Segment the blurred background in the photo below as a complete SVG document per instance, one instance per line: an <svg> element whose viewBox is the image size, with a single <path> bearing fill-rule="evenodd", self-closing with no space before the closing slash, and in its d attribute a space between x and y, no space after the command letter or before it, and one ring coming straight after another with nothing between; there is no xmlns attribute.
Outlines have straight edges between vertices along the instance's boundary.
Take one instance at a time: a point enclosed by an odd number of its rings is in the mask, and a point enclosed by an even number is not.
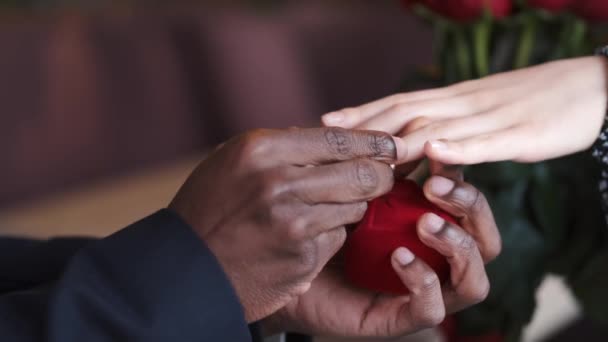
<svg viewBox="0 0 608 342"><path fill-rule="evenodd" d="M432 28L401 9L398 1L320 1L228 1L164 2L60 1L0 1L0 180L0 234L45 237L60 235L82 235L105 236L166 205L196 163L209 148L235 134L258 127L318 126L320 114L342 107L356 105L396 92L405 74L432 62ZM537 294L538 308L523 338L528 341L570 340L568 336L592 336L599 328L580 318L580 308L559 277L546 278ZM408 340L436 341L442 338L431 330Z"/></svg>
<svg viewBox="0 0 608 342"><path fill-rule="evenodd" d="M124 173L174 161L204 150L231 136L255 127L318 126L320 115L328 110L361 103L389 94L397 89L405 68L428 62L431 50L429 32L413 19L407 20L396 4L361 1L294 1L282 5L231 1L229 5L208 4L163 6L117 6L112 10L104 9L47 9L25 14L18 10L6 11L1 22L0 93L2 116L0 152L4 161L0 177L4 181L0 195L0 206L9 206Z"/></svg>

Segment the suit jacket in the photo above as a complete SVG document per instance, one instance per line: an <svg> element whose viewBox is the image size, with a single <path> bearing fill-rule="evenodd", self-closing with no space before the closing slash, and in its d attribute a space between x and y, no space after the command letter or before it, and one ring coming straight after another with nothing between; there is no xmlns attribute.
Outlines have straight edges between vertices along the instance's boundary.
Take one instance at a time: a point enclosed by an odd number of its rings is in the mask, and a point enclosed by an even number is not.
<svg viewBox="0 0 608 342"><path fill-rule="evenodd" d="M26 341L78 342L111 341L219 341L224 342L261 341L256 326L247 326L241 306L230 283L214 256L189 227L178 216L167 210L162 210L104 239L97 240L80 238L39 241L8 238L0 239L0 340L17 342Z"/></svg>

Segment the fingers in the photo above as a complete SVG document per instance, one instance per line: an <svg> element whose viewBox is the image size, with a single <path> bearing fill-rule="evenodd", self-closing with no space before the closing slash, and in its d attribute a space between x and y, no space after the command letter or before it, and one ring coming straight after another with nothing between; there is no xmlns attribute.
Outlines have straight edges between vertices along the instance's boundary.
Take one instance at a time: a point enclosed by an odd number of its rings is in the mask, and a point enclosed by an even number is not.
<svg viewBox="0 0 608 342"><path fill-rule="evenodd" d="M328 128L298 129L283 131L275 142L282 159L296 165L324 164L331 162L348 160L358 158L372 158L376 160L390 162L395 160L397 152L395 143L390 135L382 132L345 130L337 127Z"/></svg>
<svg viewBox="0 0 608 342"><path fill-rule="evenodd" d="M462 229L444 220L435 214L430 213L422 216L418 222L417 229L421 241L441 254L445 256L450 265L450 272L451 280L450 284L444 292L444 298L446 306L450 311L460 310L483 301L487 297L489 290L489 282L485 270L483 261L474 238Z"/></svg>
<svg viewBox="0 0 608 342"><path fill-rule="evenodd" d="M356 129L385 131L392 134L396 134L401 128L412 120L419 117L424 117L432 119L432 121L441 120L446 120L450 118L455 118L463 116L472 116L482 111L486 108L481 101L474 101L472 96L458 96L438 99L428 99L423 101L399 103L392 106L356 126Z"/></svg>
<svg viewBox="0 0 608 342"><path fill-rule="evenodd" d="M391 260L393 268L399 277L410 292L409 297L409 303L403 305L401 311L396 320L394 331L409 332L435 326L442 322L445 316L445 306L443 301L439 279L435 272L419 258L416 258L412 252L406 248L400 247L394 251Z"/></svg>
<svg viewBox="0 0 608 342"><path fill-rule="evenodd" d="M283 242L280 257L285 261L290 260L284 264L287 268L274 275L278 277L284 274L291 274L297 278L298 287L294 289L295 295L300 295L309 290L312 282L338 251L342 248L347 236L345 227L339 227L321 233L313 237L297 237L290 233Z"/></svg>
<svg viewBox="0 0 608 342"><path fill-rule="evenodd" d="M388 134L381 132L347 130L342 128L335 127L302 129L294 128L283 130L258 130L252 131L230 142L237 147L237 157L243 162L245 167L253 167L258 169L271 168L287 164L301 166L317 165L360 158L371 158L379 161L394 162L398 153L396 144L392 137Z"/></svg>
<svg viewBox="0 0 608 342"><path fill-rule="evenodd" d="M340 227L356 223L362 219L367 209L367 202L357 202L359 203L343 204L320 204L310 207L307 213L303 215L306 219L308 223L304 234L310 236L315 236L327 231Z"/></svg>
<svg viewBox="0 0 608 342"><path fill-rule="evenodd" d="M410 158L410 149L407 142L403 138L399 138L406 136L411 133L416 131L430 124L433 121L427 117L418 117L410 122L402 128L397 137L394 138L396 145L398 146L397 151L398 151L397 158L397 165L406 165L419 162L423 159L420 158Z"/></svg>
<svg viewBox="0 0 608 342"><path fill-rule="evenodd" d="M394 106L401 104L447 97L453 94L453 90L446 88L433 89L393 95L357 107L345 108L341 110L329 113L322 117L323 124L327 126L337 126L345 128L354 128L373 117Z"/></svg>
<svg viewBox="0 0 608 342"><path fill-rule="evenodd" d="M260 207L254 207L250 213L257 223L264 226L273 228L269 233L277 237L281 240L284 245L295 246L300 245L314 239L323 234L360 221L363 217L367 209L367 202L362 202L343 204L319 204L311 206L300 202L294 202L289 200L276 205L271 209Z"/></svg>
<svg viewBox="0 0 608 342"><path fill-rule="evenodd" d="M472 235L478 246L482 257L485 262L492 260L500 253L501 247L501 238L489 205L484 195L471 185L460 181L456 181L440 176L432 176L424 185L423 189L426 197L441 208L456 217L460 218L460 223L467 232Z"/></svg>
<svg viewBox="0 0 608 342"><path fill-rule="evenodd" d="M313 279L317 275L342 247L347 237L346 229L343 227L338 227L320 234L314 238L314 242L316 245L318 259L316 263L316 269L311 274Z"/></svg>
<svg viewBox="0 0 608 342"><path fill-rule="evenodd" d="M447 164L458 164L467 165L507 160L517 160L523 162L531 162L535 159L519 159L518 156L522 155L522 149L519 142L525 140L522 134L514 130L508 129L502 131L489 133L454 141L444 140L432 140L425 143L424 152L428 157Z"/></svg>
<svg viewBox="0 0 608 342"><path fill-rule="evenodd" d="M297 168L293 177L290 193L302 201L309 204L326 203L352 203L370 200L387 192L392 188L394 180L392 168L387 164L367 159L358 159L349 161L308 168Z"/></svg>
<svg viewBox="0 0 608 342"><path fill-rule="evenodd" d="M407 146L407 156L398 155L399 162L404 162L421 158L425 151L425 143L429 141L466 139L475 136L481 136L504 129L508 125L507 118L496 113L484 113L460 118L453 118L434 121L424 126L401 137L405 146ZM492 151L496 153L501 153L504 151Z"/></svg>

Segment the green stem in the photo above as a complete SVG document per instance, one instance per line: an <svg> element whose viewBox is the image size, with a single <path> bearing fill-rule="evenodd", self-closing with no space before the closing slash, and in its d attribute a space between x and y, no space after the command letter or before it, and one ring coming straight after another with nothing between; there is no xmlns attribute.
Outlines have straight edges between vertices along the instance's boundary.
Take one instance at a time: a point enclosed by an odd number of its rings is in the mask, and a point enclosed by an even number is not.
<svg viewBox="0 0 608 342"><path fill-rule="evenodd" d="M434 36L433 49L433 57L436 62L441 62L441 59L445 54L447 50L447 35L448 31L447 26L440 22L436 22L434 26L434 31L433 38Z"/></svg>
<svg viewBox="0 0 608 342"><path fill-rule="evenodd" d="M455 50L456 56L456 60L461 80L468 80L473 77L471 67L471 63L470 52L468 44L466 40L465 29L464 27L458 27L453 31L454 35Z"/></svg>
<svg viewBox="0 0 608 342"><path fill-rule="evenodd" d="M524 25L515 58L514 68L517 69L529 66L535 42L536 30L536 22L533 16L529 15L524 18Z"/></svg>
<svg viewBox="0 0 608 342"><path fill-rule="evenodd" d="M551 56L552 59L558 59L578 56L584 54L584 42L587 29L586 23L580 19L574 16L567 16L563 21L562 28L555 50Z"/></svg>
<svg viewBox="0 0 608 342"><path fill-rule="evenodd" d="M453 35L449 30L446 34L445 47L444 51L441 56L441 64L443 68L443 72L444 80L446 84L452 84L457 82L460 80L459 69L453 51L456 50Z"/></svg>
<svg viewBox="0 0 608 342"><path fill-rule="evenodd" d="M477 73L479 77L483 77L489 74L489 67L490 53L489 49L490 45L490 39L492 22L484 18L480 21L474 26L474 44L475 62Z"/></svg>
<svg viewBox="0 0 608 342"><path fill-rule="evenodd" d="M578 18L573 18L571 23L572 27L572 31L571 34L569 48L570 46L569 57L573 57L578 56L584 54L584 44L585 36L587 31L587 27L586 23L582 20Z"/></svg>
<svg viewBox="0 0 608 342"><path fill-rule="evenodd" d="M567 46L569 45L572 29L571 20L573 19L568 17L560 20L561 28L560 33L558 37L557 44L555 44L554 50L550 56L550 60L561 59L568 55L568 50Z"/></svg>

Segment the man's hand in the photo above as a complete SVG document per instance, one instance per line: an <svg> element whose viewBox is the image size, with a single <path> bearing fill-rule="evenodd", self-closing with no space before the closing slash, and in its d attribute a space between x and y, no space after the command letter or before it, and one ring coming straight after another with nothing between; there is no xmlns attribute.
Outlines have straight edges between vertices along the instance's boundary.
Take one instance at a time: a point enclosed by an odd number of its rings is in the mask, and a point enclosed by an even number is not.
<svg viewBox="0 0 608 342"><path fill-rule="evenodd" d="M366 209L366 201L390 190L393 184L393 175L388 163L395 160L397 153L394 142L390 135L378 132L350 131L338 128L321 128L317 129L258 130L233 139L218 148L197 168L182 187L169 207L186 221L214 253L233 285L242 304L248 322L259 320L278 310L295 297L306 292L314 279L327 262L342 246L346 236L344 225L360 221Z"/></svg>
<svg viewBox="0 0 608 342"><path fill-rule="evenodd" d="M418 234L423 243L433 248L446 257L451 266L451 280L445 284L440 284L437 276L430 267L404 247L397 248L392 255L392 266L410 291L410 295L398 296L375 293L354 287L343 277L339 260L332 260L313 282L311 289L291 302L283 309L262 323L269 333L284 330L317 335L333 335L359 337L390 337L404 335L439 324L447 313L460 310L484 300L489 290L489 283L483 265L497 256L501 249L500 237L488 204L483 195L470 185L462 182L461 172L443 168L435 163L432 167L434 175L425 183L424 192L428 199L459 219L460 227L450 224L434 214L425 214L418 222Z"/></svg>

